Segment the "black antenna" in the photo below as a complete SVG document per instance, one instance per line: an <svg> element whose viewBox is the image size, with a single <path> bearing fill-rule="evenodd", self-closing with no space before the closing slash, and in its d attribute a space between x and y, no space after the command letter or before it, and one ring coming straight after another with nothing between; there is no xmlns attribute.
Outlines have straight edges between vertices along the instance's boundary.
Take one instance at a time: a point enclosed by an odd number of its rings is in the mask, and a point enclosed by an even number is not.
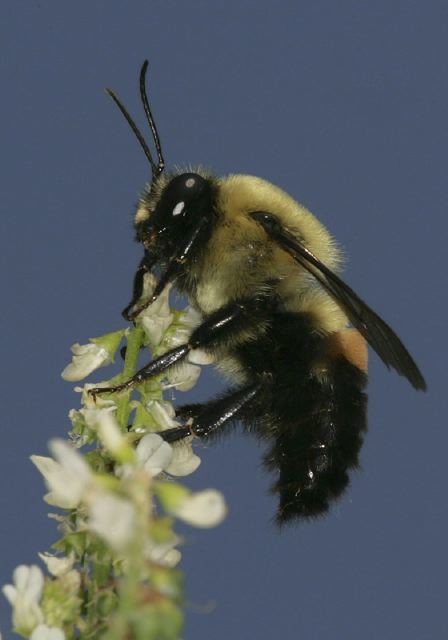
<svg viewBox="0 0 448 640"><path fill-rule="evenodd" d="M158 164L156 170L158 176L163 172L164 166L164 161L161 147L160 140L150 107L146 90L146 74L148 66L148 60L145 60L140 71L140 93L146 117L151 130L158 157Z"/></svg>
<svg viewBox="0 0 448 640"><path fill-rule="evenodd" d="M151 166L152 172L152 182L162 173L164 167L164 163L160 141L156 126L150 109L145 86L145 77L149 61L145 60L142 66L140 74L140 93L146 117L151 130L158 157L158 164L155 163L148 145L139 129L130 115L115 93L110 89L106 87L106 92L113 100L120 110L134 133L140 144Z"/></svg>

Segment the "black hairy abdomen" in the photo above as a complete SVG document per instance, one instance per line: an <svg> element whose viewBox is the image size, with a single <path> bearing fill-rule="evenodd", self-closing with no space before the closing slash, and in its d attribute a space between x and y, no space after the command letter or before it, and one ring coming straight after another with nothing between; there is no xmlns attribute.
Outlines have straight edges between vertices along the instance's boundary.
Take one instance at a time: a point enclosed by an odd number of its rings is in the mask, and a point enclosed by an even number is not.
<svg viewBox="0 0 448 640"><path fill-rule="evenodd" d="M271 318L270 329L255 340L236 347L234 355L250 380L260 376L265 381L263 391L241 419L248 429L255 431L270 444L264 459L266 466L278 476L271 490L280 496L277 520L279 524L295 519L315 517L325 513L333 500L341 495L349 483L348 470L358 466L358 458L366 425L366 410L367 398L363 390L366 383L366 375L341 355L330 358L326 339L315 332L311 322L304 314L277 313ZM325 367L325 375L317 375L316 366Z"/></svg>

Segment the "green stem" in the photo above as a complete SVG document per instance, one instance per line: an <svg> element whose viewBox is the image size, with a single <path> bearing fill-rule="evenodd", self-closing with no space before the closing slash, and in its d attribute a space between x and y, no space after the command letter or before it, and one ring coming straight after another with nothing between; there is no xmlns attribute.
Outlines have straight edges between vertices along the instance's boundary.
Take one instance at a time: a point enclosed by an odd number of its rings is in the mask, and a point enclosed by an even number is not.
<svg viewBox="0 0 448 640"><path fill-rule="evenodd" d="M129 333L127 340L126 354L123 371L123 379L126 379L132 376L136 371L138 358L141 346L142 346L144 337L144 330L140 325L132 329Z"/></svg>
<svg viewBox="0 0 448 640"><path fill-rule="evenodd" d="M136 371L139 353L144 340L144 332L142 326L137 326L129 332L127 339L126 353L123 371L120 377L123 382L132 377ZM131 410L129 406L131 391L122 394L117 403L117 419L119 424L123 429L127 428L128 421Z"/></svg>

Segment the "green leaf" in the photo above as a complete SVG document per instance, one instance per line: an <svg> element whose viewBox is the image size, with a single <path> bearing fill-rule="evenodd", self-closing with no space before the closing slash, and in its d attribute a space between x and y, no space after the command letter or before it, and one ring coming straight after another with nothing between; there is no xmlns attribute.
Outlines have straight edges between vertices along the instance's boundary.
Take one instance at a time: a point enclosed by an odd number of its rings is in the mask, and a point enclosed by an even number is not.
<svg viewBox="0 0 448 640"><path fill-rule="evenodd" d="M88 533L84 531L69 533L51 546L54 550L63 552L65 555L69 555L71 551L75 552L77 557L82 557L86 550L88 543Z"/></svg>

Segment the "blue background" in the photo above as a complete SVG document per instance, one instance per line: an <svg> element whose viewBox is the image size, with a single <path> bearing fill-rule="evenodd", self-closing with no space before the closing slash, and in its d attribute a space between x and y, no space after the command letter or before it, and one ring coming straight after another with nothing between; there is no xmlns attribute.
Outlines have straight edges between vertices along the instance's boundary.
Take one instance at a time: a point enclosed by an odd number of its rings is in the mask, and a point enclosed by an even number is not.
<svg viewBox="0 0 448 640"><path fill-rule="evenodd" d="M2 379L1 535L0 582L9 582L15 565L32 562L56 538L53 523L47 520L43 483L27 457L32 453L46 454L47 439L67 433L67 412L79 399L58 375L69 359L69 345L122 326L119 312L129 300L132 276L141 250L132 241L131 221L134 203L149 173L143 153L103 88L111 85L144 127L137 89L138 71L144 57L151 59L150 92L168 164L203 163L220 173L241 172L262 176L284 188L318 215L348 251L347 281L397 330L427 376L429 393L415 393L406 381L388 372L374 354L370 363L370 430L362 454L363 472L354 474L351 490L326 519L277 532L271 521L276 502L267 492L270 480L261 470L258 444L237 434L216 447L200 447L203 463L189 486L221 488L227 498L231 512L223 525L210 532L186 530L183 567L188 574L186 639L274 638L393 640L432 640L446 635L446 461L447 457L446 392L447 101L448 9L446 2L405 0L281 2L247 1L66 2L3 0L0 11L1 143ZM208 397L221 383L207 371L195 397ZM9 609L2 597L0 628L8 639Z"/></svg>

